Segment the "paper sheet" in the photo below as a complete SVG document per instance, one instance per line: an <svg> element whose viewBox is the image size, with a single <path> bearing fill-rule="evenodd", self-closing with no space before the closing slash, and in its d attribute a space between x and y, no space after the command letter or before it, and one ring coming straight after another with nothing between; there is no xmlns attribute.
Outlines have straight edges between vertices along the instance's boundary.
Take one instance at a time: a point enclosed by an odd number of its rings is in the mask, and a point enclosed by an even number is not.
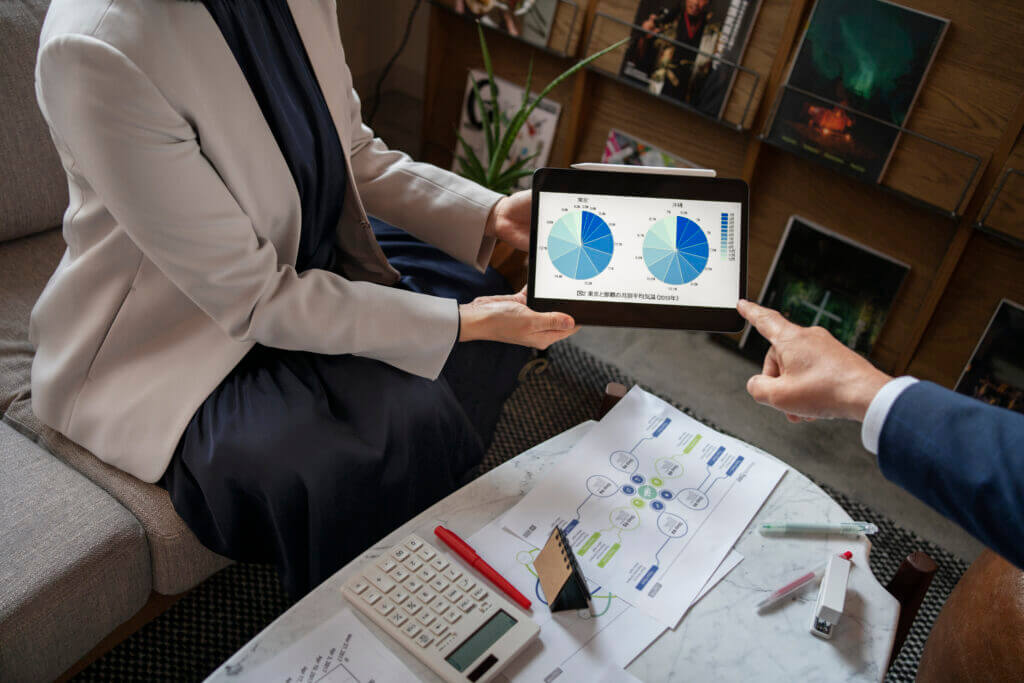
<svg viewBox="0 0 1024 683"><path fill-rule="evenodd" d="M550 681L564 675L566 681L595 680L594 673L611 667L625 667L664 631L664 626L615 595L595 585L592 597L597 615L593 616L586 610L563 611L552 614L547 608L532 562L540 549L505 530L496 520L466 540L487 562L532 602L531 616L541 629L539 639L508 664L503 672L511 681Z"/></svg>
<svg viewBox="0 0 1024 683"><path fill-rule="evenodd" d="M586 577L656 618L662 625L674 628L786 471L784 465L749 445L708 428L654 396L634 387L500 522L527 542L546 538L555 524L565 530Z"/></svg>
<svg viewBox="0 0 1024 683"><path fill-rule="evenodd" d="M691 607L698 602L743 560L743 555L737 551L731 550L701 590L689 607Z"/></svg>
<svg viewBox="0 0 1024 683"><path fill-rule="evenodd" d="M247 665L249 650L242 650L222 665L227 677L243 681L295 683L406 683L417 678L387 647L399 647L397 643L390 643L386 646L360 622L347 605L334 617L307 634L300 640L263 663L255 666Z"/></svg>

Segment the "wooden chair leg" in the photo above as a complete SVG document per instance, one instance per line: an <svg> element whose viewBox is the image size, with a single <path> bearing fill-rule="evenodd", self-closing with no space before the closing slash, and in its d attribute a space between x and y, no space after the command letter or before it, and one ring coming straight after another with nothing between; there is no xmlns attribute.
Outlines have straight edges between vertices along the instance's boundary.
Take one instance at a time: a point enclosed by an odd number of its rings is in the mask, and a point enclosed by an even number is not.
<svg viewBox="0 0 1024 683"><path fill-rule="evenodd" d="M902 563L886 588L899 602L901 606L894 645L889 662L890 666L900 650L904 642L937 569L937 565L926 553L918 551L909 555Z"/></svg>
<svg viewBox="0 0 1024 683"><path fill-rule="evenodd" d="M628 388L620 383L610 382L606 386L598 412L597 417L598 421L602 418L624 397L628 390Z"/></svg>

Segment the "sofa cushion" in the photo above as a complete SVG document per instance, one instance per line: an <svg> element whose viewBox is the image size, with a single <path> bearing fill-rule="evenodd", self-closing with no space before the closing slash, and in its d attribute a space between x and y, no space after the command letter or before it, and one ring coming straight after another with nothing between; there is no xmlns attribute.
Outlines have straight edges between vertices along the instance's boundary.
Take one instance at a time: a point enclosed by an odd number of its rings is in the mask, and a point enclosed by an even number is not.
<svg viewBox="0 0 1024 683"><path fill-rule="evenodd" d="M64 246L59 229L0 244L0 273L4 273L4 296L0 297L0 410L4 420L40 444L109 493L139 518L148 538L151 552L153 589L164 594L176 594L189 589L217 570L227 565L229 561L203 547L174 511L167 493L157 486L144 483L100 461L90 453L40 422L31 409L30 373L33 350L28 341L28 319L31 308L60 259Z"/></svg>
<svg viewBox="0 0 1024 683"><path fill-rule="evenodd" d="M41 446L98 485L133 513L141 523L146 533L150 549L153 590L166 595L178 594L190 589L220 569L228 565L230 561L203 546L174 510L167 492L158 486L143 482L101 461L88 451L40 422L31 409L30 400L15 401L2 420L33 439Z"/></svg>
<svg viewBox="0 0 1024 683"><path fill-rule="evenodd" d="M50 680L66 670L116 627L132 616L146 603L151 591L149 550L139 520L105 492L6 425L0 424L0 547L0 669L0 681Z"/></svg>
<svg viewBox="0 0 1024 683"><path fill-rule="evenodd" d="M0 128L0 242L51 228L61 223L63 214L68 205L68 192L66 176L44 120L37 105L34 83L35 64L41 25L49 4L49 0L20 0L0 3L0 91L3 97L3 124Z"/></svg>
<svg viewBox="0 0 1024 683"><path fill-rule="evenodd" d="M60 260L65 246L60 230L56 229L40 234L0 243L0 273L3 273L0 301L0 416L16 400L28 395L31 364L34 351L26 336L31 309Z"/></svg>
<svg viewBox="0 0 1024 683"><path fill-rule="evenodd" d="M141 523L146 533L150 549L153 591L169 595L181 593L193 587L220 569L230 564L230 560L214 553L203 546L174 510L167 492L158 486L142 482L134 477L108 465L61 434L41 423L31 410L30 401L22 400L15 403L3 418L4 422L35 439L37 443L98 485L133 513Z"/></svg>

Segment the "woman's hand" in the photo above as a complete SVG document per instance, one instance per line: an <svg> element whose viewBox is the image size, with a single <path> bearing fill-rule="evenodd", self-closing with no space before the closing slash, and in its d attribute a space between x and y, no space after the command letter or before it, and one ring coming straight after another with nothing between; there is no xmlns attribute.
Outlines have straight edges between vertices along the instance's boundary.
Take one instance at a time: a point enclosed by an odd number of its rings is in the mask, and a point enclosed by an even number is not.
<svg viewBox="0 0 1024 683"><path fill-rule="evenodd" d="M553 343L572 335L579 329L572 318L567 314L555 312L544 313L536 312L526 306L525 289L514 295L480 297L467 304L460 305L461 327L459 341L490 340L544 349Z"/></svg>
<svg viewBox="0 0 1024 683"><path fill-rule="evenodd" d="M501 199L494 205L488 218L485 230L485 234L496 238L521 251L529 251L531 220L532 194L530 190L523 190Z"/></svg>

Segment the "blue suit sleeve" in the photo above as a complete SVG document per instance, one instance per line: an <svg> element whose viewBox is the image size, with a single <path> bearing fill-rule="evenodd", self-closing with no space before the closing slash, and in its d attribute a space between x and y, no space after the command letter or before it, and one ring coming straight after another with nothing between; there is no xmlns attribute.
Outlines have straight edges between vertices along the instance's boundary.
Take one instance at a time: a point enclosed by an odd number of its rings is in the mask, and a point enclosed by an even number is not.
<svg viewBox="0 0 1024 683"><path fill-rule="evenodd" d="M928 382L919 382L906 389L893 404L882 428L878 455L880 468L888 479L901 486L965 529L1016 566L1024 568L1024 415L983 403Z"/></svg>

